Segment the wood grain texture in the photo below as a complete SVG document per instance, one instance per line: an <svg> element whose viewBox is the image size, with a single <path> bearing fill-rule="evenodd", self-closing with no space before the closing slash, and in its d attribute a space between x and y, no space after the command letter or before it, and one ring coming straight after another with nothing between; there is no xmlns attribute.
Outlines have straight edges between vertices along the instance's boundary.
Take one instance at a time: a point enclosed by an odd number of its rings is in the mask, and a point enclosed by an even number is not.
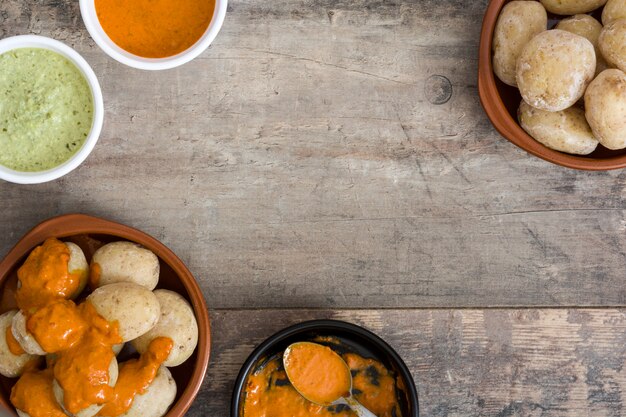
<svg viewBox="0 0 626 417"><path fill-rule="evenodd" d="M336 311L282 310L212 311L214 343L211 364L203 387L188 416L228 417L232 387L240 367L255 347L266 338L285 327L309 319L332 318L360 324L380 335L397 350L409 367L417 383L422 417L459 417L478 416L501 417L620 417L626 412L626 309L558 309L522 310L494 309L488 310L343 310Z"/></svg>
<svg viewBox="0 0 626 417"><path fill-rule="evenodd" d="M0 37L32 32L57 38L76 48L91 63L102 84L106 107L104 131L95 150L83 166L57 182L32 187L0 183L0 253L5 253L18 238L36 223L59 213L84 212L123 222L153 234L180 255L200 281L209 306L216 308L261 307L380 307L625 305L626 223L625 199L626 171L603 173L576 172L539 161L510 144L494 131L479 105L476 86L478 37L486 1L272 0L231 0L223 29L209 51L180 69L154 73L129 69L106 57L95 45L82 25L76 0L3 0L0 15Z"/></svg>

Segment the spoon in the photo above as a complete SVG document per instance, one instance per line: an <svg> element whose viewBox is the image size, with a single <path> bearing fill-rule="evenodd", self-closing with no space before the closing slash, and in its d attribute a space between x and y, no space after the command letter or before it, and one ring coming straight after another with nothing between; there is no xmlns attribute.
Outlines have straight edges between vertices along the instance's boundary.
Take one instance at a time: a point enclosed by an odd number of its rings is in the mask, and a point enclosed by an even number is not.
<svg viewBox="0 0 626 417"><path fill-rule="evenodd" d="M309 342L297 342L288 346L283 355L283 363L288 379L299 394L307 400L321 406L346 405L356 413L358 417L377 417L352 396L352 374L346 362L335 352L327 346Z"/></svg>

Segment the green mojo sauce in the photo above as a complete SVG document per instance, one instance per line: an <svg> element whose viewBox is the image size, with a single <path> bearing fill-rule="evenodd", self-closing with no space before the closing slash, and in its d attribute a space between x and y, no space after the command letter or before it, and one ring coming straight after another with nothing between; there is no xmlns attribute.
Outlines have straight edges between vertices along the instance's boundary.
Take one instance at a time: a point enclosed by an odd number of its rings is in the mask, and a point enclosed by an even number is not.
<svg viewBox="0 0 626 417"><path fill-rule="evenodd" d="M0 164L17 171L33 172L46 170L57 166L66 161L82 147L91 129L93 118L93 106L91 90L84 76L72 62L58 53L43 48L19 48L0 54Z"/></svg>

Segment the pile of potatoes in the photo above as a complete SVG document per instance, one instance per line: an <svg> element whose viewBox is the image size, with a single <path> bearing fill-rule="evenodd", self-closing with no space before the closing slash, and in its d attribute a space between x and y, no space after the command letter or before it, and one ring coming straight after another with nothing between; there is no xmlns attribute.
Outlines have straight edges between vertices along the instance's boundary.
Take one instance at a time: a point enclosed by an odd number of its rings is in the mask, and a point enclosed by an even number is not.
<svg viewBox="0 0 626 417"><path fill-rule="evenodd" d="M549 148L573 154L586 155L594 151L599 143L612 150L626 148L626 0L517 0L506 3L496 23L493 40L493 67L495 75L504 83L518 88L523 99L519 107L518 116L521 127L536 140ZM548 30L548 12L559 15L573 15L560 21L554 29ZM601 23L588 13L603 7Z"/></svg>
<svg viewBox="0 0 626 417"><path fill-rule="evenodd" d="M142 394L136 395L130 408L123 417L160 417L166 414L176 395L177 387L168 368L180 365L192 355L198 342L198 327L192 307L182 296L175 292L163 289L154 290L158 283L160 271L159 260L153 252L134 243L120 241L104 245L94 253L91 263L100 265L100 277L96 288L86 297L100 315L110 322L117 321L122 342L129 342L137 352L144 353L151 341L157 337L169 337L173 342L173 348L148 389ZM20 311L14 310L0 315L0 374L10 378L20 376L27 362L40 356L50 357L27 330L25 315ZM76 244L65 242L70 250L69 271L73 273L81 272L83 289L87 281L89 266L81 249ZM6 334L8 327L26 353L18 356L12 354L7 345ZM77 412L76 417L92 417L102 408L98 404ZM110 386L114 386L118 372L118 365L115 359L109 369ZM57 400L63 408L63 388L54 380L53 389ZM114 346L116 356L122 350L123 344ZM17 410L20 417L29 417L27 413Z"/></svg>

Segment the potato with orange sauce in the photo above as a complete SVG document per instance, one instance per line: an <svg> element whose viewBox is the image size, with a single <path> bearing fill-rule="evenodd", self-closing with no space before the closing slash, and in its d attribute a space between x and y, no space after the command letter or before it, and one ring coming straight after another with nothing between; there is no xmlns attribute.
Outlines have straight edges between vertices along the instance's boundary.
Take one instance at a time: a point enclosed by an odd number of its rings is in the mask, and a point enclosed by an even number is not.
<svg viewBox="0 0 626 417"><path fill-rule="evenodd" d="M154 327L159 320L160 312L160 304L154 293L146 288L134 283L125 282L106 285L98 288L86 298L95 308L97 312L109 322L117 322L119 326L119 334L124 342L134 339L144 334Z"/></svg>
<svg viewBox="0 0 626 417"><path fill-rule="evenodd" d="M165 366L161 366L158 371L153 381L143 394L137 394L134 398L131 407L124 413L118 417L161 417L165 415L176 397L177 387L170 371Z"/></svg>
<svg viewBox="0 0 626 417"><path fill-rule="evenodd" d="M12 317L12 333L14 337L26 352L32 355L37 355L41 356L46 355L46 351L42 348L35 338L27 329L27 318L21 310Z"/></svg>
<svg viewBox="0 0 626 417"><path fill-rule="evenodd" d="M11 347L13 343L17 342L16 340L10 341L7 337L12 337L11 326L13 318L18 310L12 310L0 315L0 374L6 377L12 378L21 375L29 361L37 360L37 356L25 352L19 353L21 345Z"/></svg>
<svg viewBox="0 0 626 417"><path fill-rule="evenodd" d="M169 367L178 366L187 360L193 353L197 345L198 339L198 325L193 310L187 301L179 294L175 292L163 289L153 291L159 302L161 310L160 316L157 323L153 328L143 335L132 341L131 343L140 354L147 350L150 343L154 338L162 336L170 338L174 343L174 347L168 357L162 364Z"/></svg>
<svg viewBox="0 0 626 417"><path fill-rule="evenodd" d="M94 253L91 263L91 270L92 272L91 283L93 289L109 284L120 282L131 282L142 286L150 290L154 289L158 282L160 270L159 260L153 252L135 243L124 241L119 241L104 245Z"/></svg>
<svg viewBox="0 0 626 417"><path fill-rule="evenodd" d="M68 416L75 417L93 417L102 409L103 405L97 404L93 404L73 414L67 411L64 402L65 398L64 391L56 379L53 382L53 389L54 395L59 405L61 406ZM108 371L108 377L109 379L108 384L110 387L114 387L118 378L118 362L114 357L110 363Z"/></svg>

